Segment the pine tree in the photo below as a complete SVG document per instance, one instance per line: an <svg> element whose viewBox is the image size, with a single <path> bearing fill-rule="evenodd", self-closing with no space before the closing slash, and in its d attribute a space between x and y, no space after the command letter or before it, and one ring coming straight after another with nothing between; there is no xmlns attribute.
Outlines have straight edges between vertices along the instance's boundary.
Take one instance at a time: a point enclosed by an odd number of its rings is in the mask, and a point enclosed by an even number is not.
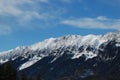
<svg viewBox="0 0 120 80"><path fill-rule="evenodd" d="M32 76L28 77L28 79L26 80L33 80Z"/></svg>
<svg viewBox="0 0 120 80"><path fill-rule="evenodd" d="M21 74L19 80L27 80L27 78L24 72L21 72Z"/></svg>
<svg viewBox="0 0 120 80"><path fill-rule="evenodd" d="M38 73L35 78L35 80L41 80L41 78L40 73Z"/></svg>
<svg viewBox="0 0 120 80"><path fill-rule="evenodd" d="M17 78L17 73L16 69L12 66L11 62L8 62L4 64L0 67L0 80L16 80Z"/></svg>
<svg viewBox="0 0 120 80"><path fill-rule="evenodd" d="M2 65L0 65L0 80L3 80L4 78L4 73Z"/></svg>

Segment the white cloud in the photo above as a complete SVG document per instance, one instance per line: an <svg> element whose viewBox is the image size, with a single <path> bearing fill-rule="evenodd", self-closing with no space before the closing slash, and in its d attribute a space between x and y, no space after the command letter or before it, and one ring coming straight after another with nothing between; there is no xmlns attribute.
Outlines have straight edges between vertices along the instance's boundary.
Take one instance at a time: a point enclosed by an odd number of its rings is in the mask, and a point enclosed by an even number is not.
<svg viewBox="0 0 120 80"><path fill-rule="evenodd" d="M100 17L92 18L86 18L72 19L64 20L60 23L67 25L81 28L92 28L105 29L120 29L120 19L111 19L104 16L98 16Z"/></svg>
<svg viewBox="0 0 120 80"><path fill-rule="evenodd" d="M24 20L24 18L28 17L29 14L29 18L27 19L30 19L34 17L36 18L38 15L38 18L42 18L39 16L43 16L40 14L43 12L39 13L40 12L36 9L34 8L39 7L37 5L38 1L40 3L46 3L49 1L47 0L0 0L0 15L3 16L7 16L5 15L9 16L13 16L21 19L21 16ZM26 8L26 5L32 6L30 8L27 6Z"/></svg>
<svg viewBox="0 0 120 80"><path fill-rule="evenodd" d="M22 24L27 22L29 22L33 19L37 19L41 20L46 21L49 19L55 18L59 16L60 13L61 15L60 11L58 14L58 11L61 10L60 8L58 9L52 6L54 4L49 1L51 0L0 0L0 16L5 17L3 16L7 17L5 16L9 17L8 16L16 18L16 21L21 24L22 21ZM49 4L47 7L46 4Z"/></svg>
<svg viewBox="0 0 120 80"><path fill-rule="evenodd" d="M29 22L33 19L35 18L38 19L44 19L46 17L44 15L40 14L39 13L34 11L32 12L28 12L30 11L26 12L26 14L20 16L22 17L19 17L18 22L21 24Z"/></svg>
<svg viewBox="0 0 120 80"><path fill-rule="evenodd" d="M18 6L24 4L25 3L29 3L29 4L33 2L30 0L0 0L0 15L6 15L19 16L24 13Z"/></svg>
<svg viewBox="0 0 120 80"><path fill-rule="evenodd" d="M12 32L11 27L3 25L0 25L0 35L6 35L11 33Z"/></svg>
<svg viewBox="0 0 120 80"><path fill-rule="evenodd" d="M33 29L41 28L46 27L50 25L52 25L52 26L56 24L57 24L57 23L61 17L62 14L64 14L64 9L60 7L59 7L56 5L54 5L55 2L51 0L0 0L0 25L2 24L8 26L10 26L11 31L14 31L22 29L26 30ZM3 30L4 32L5 28L2 28L0 31ZM8 34L6 33L5 33L1 32L0 34ZM8 32L10 32L9 30Z"/></svg>

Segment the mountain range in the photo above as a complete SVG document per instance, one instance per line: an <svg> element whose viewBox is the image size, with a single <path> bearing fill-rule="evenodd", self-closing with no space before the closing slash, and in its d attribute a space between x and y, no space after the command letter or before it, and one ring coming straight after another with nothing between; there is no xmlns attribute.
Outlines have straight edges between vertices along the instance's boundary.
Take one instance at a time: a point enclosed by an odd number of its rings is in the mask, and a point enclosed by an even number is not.
<svg viewBox="0 0 120 80"><path fill-rule="evenodd" d="M111 32L104 35L93 35L91 34L86 36L76 35L69 35L61 37L55 38L50 38L45 40L41 42L39 42L30 46L21 46L14 49L8 50L9 51L0 52L0 65L1 65L9 61L11 61L15 68L17 69L18 73L22 71L23 71L29 76L33 76L37 74L38 73L40 73L43 80L82 80L87 77L97 75L104 76L102 75L107 75L120 74L120 31L116 31L118 32Z"/></svg>

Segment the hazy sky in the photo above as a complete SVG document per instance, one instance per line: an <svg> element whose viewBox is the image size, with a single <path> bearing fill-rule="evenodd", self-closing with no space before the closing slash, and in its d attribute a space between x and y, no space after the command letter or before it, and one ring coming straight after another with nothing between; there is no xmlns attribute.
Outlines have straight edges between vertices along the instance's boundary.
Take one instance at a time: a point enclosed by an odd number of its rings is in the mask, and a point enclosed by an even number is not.
<svg viewBox="0 0 120 80"><path fill-rule="evenodd" d="M57 37L66 35L71 34L87 35L88 34L104 34L108 32L112 32L117 30L119 29L120 31L120 0L0 0L0 51L8 50L17 47L17 46L30 45L34 43L38 42L51 37Z"/></svg>

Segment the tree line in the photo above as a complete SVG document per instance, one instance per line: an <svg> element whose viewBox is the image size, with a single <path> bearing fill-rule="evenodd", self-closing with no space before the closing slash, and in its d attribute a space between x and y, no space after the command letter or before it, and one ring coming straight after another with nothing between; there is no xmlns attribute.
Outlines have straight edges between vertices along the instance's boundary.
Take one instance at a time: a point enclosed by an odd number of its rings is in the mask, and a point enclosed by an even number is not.
<svg viewBox="0 0 120 80"><path fill-rule="evenodd" d="M25 76L27 75L23 72L21 72L18 76L18 74L17 70L13 67L11 62L7 62L7 63L0 65L0 80L41 80L40 75L41 74L37 74L37 75L33 77L34 76Z"/></svg>
<svg viewBox="0 0 120 80"><path fill-rule="evenodd" d="M40 74L36 74L36 76L25 76L27 75L23 72L21 72L18 76L18 73L16 69L12 66L11 62L7 62L7 63L0 65L0 80L42 80L40 76ZM103 76L97 75L89 76L83 79L80 79L81 80L120 80L120 73L116 73L118 74L106 75L101 75ZM76 80L75 78L77 77L73 76L75 77L67 76L65 77L61 77L58 79L55 80ZM80 80L78 78L77 80Z"/></svg>

